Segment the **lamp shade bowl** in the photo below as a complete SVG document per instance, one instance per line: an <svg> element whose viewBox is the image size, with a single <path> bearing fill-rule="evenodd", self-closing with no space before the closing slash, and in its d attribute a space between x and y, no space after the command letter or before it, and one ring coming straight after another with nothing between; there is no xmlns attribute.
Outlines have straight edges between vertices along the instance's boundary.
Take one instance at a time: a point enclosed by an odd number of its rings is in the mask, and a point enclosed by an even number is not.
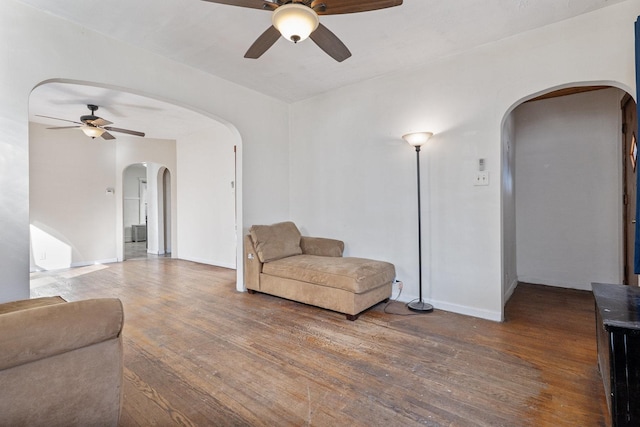
<svg viewBox="0 0 640 427"><path fill-rule="evenodd" d="M402 137L406 142L415 147L418 147L423 145L433 136L433 132L414 132L416 133L411 133L403 135Z"/></svg>

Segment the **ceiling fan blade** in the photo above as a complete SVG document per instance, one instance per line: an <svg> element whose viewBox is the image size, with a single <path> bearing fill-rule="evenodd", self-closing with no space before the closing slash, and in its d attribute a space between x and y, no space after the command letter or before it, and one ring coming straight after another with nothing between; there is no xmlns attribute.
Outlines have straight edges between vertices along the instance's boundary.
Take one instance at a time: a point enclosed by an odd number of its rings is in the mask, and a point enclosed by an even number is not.
<svg viewBox="0 0 640 427"><path fill-rule="evenodd" d="M39 115L36 114L35 116L40 117L46 118L63 121L73 123L75 123L79 125L82 125L83 123L71 120L63 119L49 116Z"/></svg>
<svg viewBox="0 0 640 427"><path fill-rule="evenodd" d="M45 129L48 129L54 130L63 129L79 128L82 126L76 125L78 126L71 126L53 127L49 127Z"/></svg>
<svg viewBox="0 0 640 427"><path fill-rule="evenodd" d="M340 63L351 56L351 52L349 50L340 39L325 26L321 22L318 27L309 37L324 51L334 59Z"/></svg>
<svg viewBox="0 0 640 427"><path fill-rule="evenodd" d="M272 25L261 35L260 35L247 51L244 56L246 58L257 59L269 49L280 37L280 32Z"/></svg>
<svg viewBox="0 0 640 427"><path fill-rule="evenodd" d="M101 118L97 118L99 119L89 121L87 122L95 126L103 126L113 124L113 123L107 120Z"/></svg>
<svg viewBox="0 0 640 427"><path fill-rule="evenodd" d="M102 133L101 137L106 140L112 140L116 138L108 132L107 133L106 131Z"/></svg>
<svg viewBox="0 0 640 427"><path fill-rule="evenodd" d="M205 1L214 3L223 4L251 8L268 10L272 10L279 5L275 0L274 1L264 0L202 0Z"/></svg>
<svg viewBox="0 0 640 427"><path fill-rule="evenodd" d="M401 0L313 0L310 7L316 8L318 14L321 15L342 14L364 12L398 6L402 5L403 1Z"/></svg>
<svg viewBox="0 0 640 427"><path fill-rule="evenodd" d="M143 132L136 131L125 129L107 126L106 126L102 128L108 131L110 131L128 134L131 135L143 137L145 136L145 133ZM107 139L113 139L111 138L104 138Z"/></svg>

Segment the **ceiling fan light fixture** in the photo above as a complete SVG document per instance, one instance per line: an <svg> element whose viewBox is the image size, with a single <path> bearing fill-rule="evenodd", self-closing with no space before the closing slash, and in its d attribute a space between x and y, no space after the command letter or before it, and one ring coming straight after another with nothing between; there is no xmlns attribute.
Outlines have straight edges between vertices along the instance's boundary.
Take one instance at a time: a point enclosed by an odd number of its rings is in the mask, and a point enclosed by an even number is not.
<svg viewBox="0 0 640 427"><path fill-rule="evenodd" d="M272 19L273 26L280 32L283 37L295 43L305 40L319 26L319 18L316 12L309 7L298 3L290 3L279 7L273 12Z"/></svg>
<svg viewBox="0 0 640 427"><path fill-rule="evenodd" d="M86 125L81 127L81 129L85 134L86 135L92 138L100 137L105 131L105 130L98 127Z"/></svg>

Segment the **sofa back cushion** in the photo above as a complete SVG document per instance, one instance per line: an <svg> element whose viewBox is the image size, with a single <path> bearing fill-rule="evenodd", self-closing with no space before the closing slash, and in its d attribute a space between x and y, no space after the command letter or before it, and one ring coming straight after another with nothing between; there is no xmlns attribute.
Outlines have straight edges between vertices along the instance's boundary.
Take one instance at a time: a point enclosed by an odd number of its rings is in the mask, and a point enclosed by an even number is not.
<svg viewBox="0 0 640 427"><path fill-rule="evenodd" d="M101 298L69 302L64 302L43 306L36 305L32 308L10 312L0 315L0 370L7 369L27 363L39 361L44 358L66 353L119 337L122 331L124 319L122 301L114 298Z"/></svg>
<svg viewBox="0 0 640 427"><path fill-rule="evenodd" d="M249 231L257 253L259 260L264 263L296 255L302 254L302 250L300 245L301 235L296 225L292 222L282 222L271 225L253 225Z"/></svg>

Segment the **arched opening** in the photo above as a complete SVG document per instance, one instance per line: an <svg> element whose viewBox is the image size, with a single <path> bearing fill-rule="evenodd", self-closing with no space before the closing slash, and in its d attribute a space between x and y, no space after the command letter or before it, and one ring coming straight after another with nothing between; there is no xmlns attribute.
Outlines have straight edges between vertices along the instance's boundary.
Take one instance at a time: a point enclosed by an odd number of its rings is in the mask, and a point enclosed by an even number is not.
<svg viewBox="0 0 640 427"><path fill-rule="evenodd" d="M132 237L132 225L146 225L146 249L154 254L178 256L181 248L186 259L237 269L238 289L242 289L242 263L236 265L235 260L242 247L236 238L235 229L242 229L241 193L242 189L241 168L242 160L240 135L232 125L204 113L126 89L68 80L45 81L33 90L30 101L30 135L36 135L38 147L29 154L39 163L31 168L33 187L30 194L43 199L32 204L34 219L46 218L52 206L57 209L55 221L42 221L42 226L70 249L70 267L123 260L125 242ZM120 127L145 131L147 135L143 138L126 134L115 134L116 140L91 139L75 129L52 131L46 128L60 124L35 119L35 114L75 121L84 111L87 103L99 105L100 116ZM195 208L203 194L210 198L215 197L202 178L211 166L211 158L224 162L225 175L216 176L227 197L216 205L208 202L206 210L214 206L225 213L224 227L227 238L220 242L197 232L203 229L188 216L194 212L201 218L214 218L211 211ZM143 163L156 169L146 180L147 213L140 204L142 180L138 181L137 201L126 199L123 182L125 169L130 165ZM189 241L191 236L225 245L223 250L225 257L222 261L208 254L202 255ZM125 225L125 204L139 203L135 220ZM53 172L56 168L69 173L72 185L59 185ZM179 203L186 207L182 217L187 226L177 227ZM187 162L179 168L180 159L202 160L196 169ZM157 213L152 225L149 209L154 206ZM203 146L209 151L198 159L198 152ZM33 259L48 256L41 250L39 254L32 254ZM177 181L176 174L180 168L185 174ZM36 151L42 147L50 147L41 155ZM72 148L65 148L69 140L75 142ZM154 194L149 193L152 182L156 190ZM101 217L93 221L97 209ZM236 164L234 147L239 153ZM230 154L218 157L218 151ZM130 117L136 118L133 122L126 121ZM75 217L76 213L82 213L82 218Z"/></svg>
<svg viewBox="0 0 640 427"><path fill-rule="evenodd" d="M131 164L124 169L122 180L123 231L124 259L134 259L145 258L150 255L159 256L170 256L171 228L171 173L167 167L150 162Z"/></svg>
<svg viewBox="0 0 640 427"><path fill-rule="evenodd" d="M622 99L629 96L625 90L611 85L584 84L550 89L530 96L514 104L503 119L502 138L502 236L503 308L520 282L576 289L590 290L593 282L622 283L624 279L624 208L623 183L625 179L624 167L629 158L623 146L620 132L622 120Z"/></svg>

